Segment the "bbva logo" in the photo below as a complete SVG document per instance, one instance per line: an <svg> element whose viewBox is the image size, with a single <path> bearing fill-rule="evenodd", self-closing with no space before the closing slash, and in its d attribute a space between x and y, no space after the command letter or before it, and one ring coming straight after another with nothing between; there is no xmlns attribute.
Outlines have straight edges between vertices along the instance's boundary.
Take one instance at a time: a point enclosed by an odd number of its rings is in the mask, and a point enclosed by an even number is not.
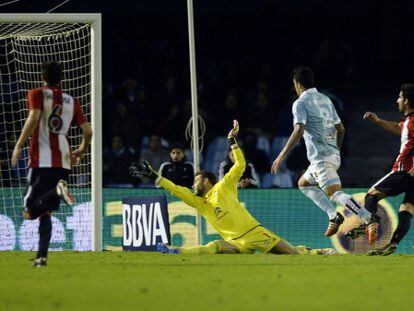
<svg viewBox="0 0 414 311"><path fill-rule="evenodd" d="M145 204L123 204L123 243L124 249L133 249L142 248L147 249L151 246L155 246L157 242L169 243L168 242L169 231L167 234L167 229L166 222L168 222L168 215L163 215L161 205L158 201L153 203Z"/></svg>

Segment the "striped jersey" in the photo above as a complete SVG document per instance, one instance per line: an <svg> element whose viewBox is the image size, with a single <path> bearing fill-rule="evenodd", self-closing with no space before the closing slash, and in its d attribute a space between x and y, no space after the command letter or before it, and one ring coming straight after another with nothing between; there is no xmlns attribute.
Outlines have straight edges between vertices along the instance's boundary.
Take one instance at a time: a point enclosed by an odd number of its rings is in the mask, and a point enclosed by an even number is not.
<svg viewBox="0 0 414 311"><path fill-rule="evenodd" d="M414 157L414 111L404 117L399 124L401 131L401 144L399 154L393 166L392 171L401 171L408 172L413 167Z"/></svg>
<svg viewBox="0 0 414 311"><path fill-rule="evenodd" d="M71 151L67 136L70 128L72 124L80 126L87 121L77 99L64 92L59 87L46 86L28 91L28 110L37 109L41 110L41 115L37 126L31 138L29 156L30 160L29 167L50 167L71 169Z"/></svg>

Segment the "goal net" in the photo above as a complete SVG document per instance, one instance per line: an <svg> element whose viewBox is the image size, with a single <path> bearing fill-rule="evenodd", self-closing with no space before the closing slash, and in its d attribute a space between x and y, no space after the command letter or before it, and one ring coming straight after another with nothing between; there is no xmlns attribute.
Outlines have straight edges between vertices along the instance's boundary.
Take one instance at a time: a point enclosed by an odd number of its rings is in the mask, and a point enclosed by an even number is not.
<svg viewBox="0 0 414 311"><path fill-rule="evenodd" d="M22 158L16 167L12 168L10 162L14 146L28 115L27 100L27 90L42 87L41 66L45 60L56 60L62 65L63 73L62 90L78 99L88 120L91 121L91 110L94 90L93 81L93 43L91 22L45 22L41 20L28 22L4 22L0 15L0 199L0 250L36 250L38 246L38 220L24 220L22 215L28 160L28 143L24 148ZM72 208L62 204L59 210L53 214L52 220L53 228L50 248L56 250L74 249L79 250L97 249L93 245L94 221L92 181L93 181L91 152L88 152L80 164L74 167L69 181L71 190L75 198L75 204ZM69 141L72 148L78 146L82 137L79 129L71 128L69 135Z"/></svg>

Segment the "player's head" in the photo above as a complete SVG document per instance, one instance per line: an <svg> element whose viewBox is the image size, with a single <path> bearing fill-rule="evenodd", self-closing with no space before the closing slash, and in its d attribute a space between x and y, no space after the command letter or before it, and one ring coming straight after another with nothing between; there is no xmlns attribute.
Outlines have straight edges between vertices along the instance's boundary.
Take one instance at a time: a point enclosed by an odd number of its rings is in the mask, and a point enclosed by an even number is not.
<svg viewBox="0 0 414 311"><path fill-rule="evenodd" d="M58 62L54 61L47 61L42 64L42 76L44 81L49 85L56 85L60 83L62 79L62 70L61 66Z"/></svg>
<svg viewBox="0 0 414 311"><path fill-rule="evenodd" d="M308 67L298 67L294 69L293 74L293 82L295 89L296 92L298 96L304 91L315 86L315 78L312 70Z"/></svg>
<svg viewBox="0 0 414 311"><path fill-rule="evenodd" d="M217 180L216 176L212 173L207 171L201 170L195 174L194 183L192 188L193 188L197 196L203 196L216 184Z"/></svg>
<svg viewBox="0 0 414 311"><path fill-rule="evenodd" d="M185 157L185 150L183 145L179 144L173 144L170 148L170 157L173 162L181 162Z"/></svg>
<svg viewBox="0 0 414 311"><path fill-rule="evenodd" d="M414 109L414 84L402 84L401 88L397 102L399 111L405 114L407 110Z"/></svg>

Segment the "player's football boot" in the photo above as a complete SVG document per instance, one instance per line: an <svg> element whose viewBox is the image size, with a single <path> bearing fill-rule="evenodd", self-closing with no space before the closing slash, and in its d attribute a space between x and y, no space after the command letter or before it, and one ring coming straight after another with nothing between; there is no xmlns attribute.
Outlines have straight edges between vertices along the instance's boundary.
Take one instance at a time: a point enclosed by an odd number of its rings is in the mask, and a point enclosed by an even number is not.
<svg viewBox="0 0 414 311"><path fill-rule="evenodd" d="M336 213L338 214L334 218L329 221L329 224L327 229L325 233L325 236L329 237L332 236L338 232L340 225L344 222L344 218L341 213Z"/></svg>
<svg viewBox="0 0 414 311"><path fill-rule="evenodd" d="M67 182L64 180L59 180L59 181L56 187L57 195L69 206L74 204L74 199L72 195L69 191L68 189Z"/></svg>
<svg viewBox="0 0 414 311"><path fill-rule="evenodd" d="M367 231L367 225L365 224L361 224L361 225L357 227L352 229L346 233L345 232L345 237L351 240L354 240L362 236L366 235Z"/></svg>
<svg viewBox="0 0 414 311"><path fill-rule="evenodd" d="M374 214L372 214L371 219L368 224L367 227L368 243L371 244L375 243L377 241L378 237L378 233L380 217L378 215Z"/></svg>
<svg viewBox="0 0 414 311"><path fill-rule="evenodd" d="M372 256L387 256L393 254L397 249L397 245L395 244L390 243L386 245L383 248L375 249L368 251L367 255Z"/></svg>
<svg viewBox="0 0 414 311"><path fill-rule="evenodd" d="M47 266L47 261L45 257L40 257L36 259L35 259L32 264L33 267L40 267Z"/></svg>
<svg viewBox="0 0 414 311"><path fill-rule="evenodd" d="M157 245L157 251L163 253L174 254L178 254L181 252L177 249L173 248L167 244L165 243L158 242Z"/></svg>

